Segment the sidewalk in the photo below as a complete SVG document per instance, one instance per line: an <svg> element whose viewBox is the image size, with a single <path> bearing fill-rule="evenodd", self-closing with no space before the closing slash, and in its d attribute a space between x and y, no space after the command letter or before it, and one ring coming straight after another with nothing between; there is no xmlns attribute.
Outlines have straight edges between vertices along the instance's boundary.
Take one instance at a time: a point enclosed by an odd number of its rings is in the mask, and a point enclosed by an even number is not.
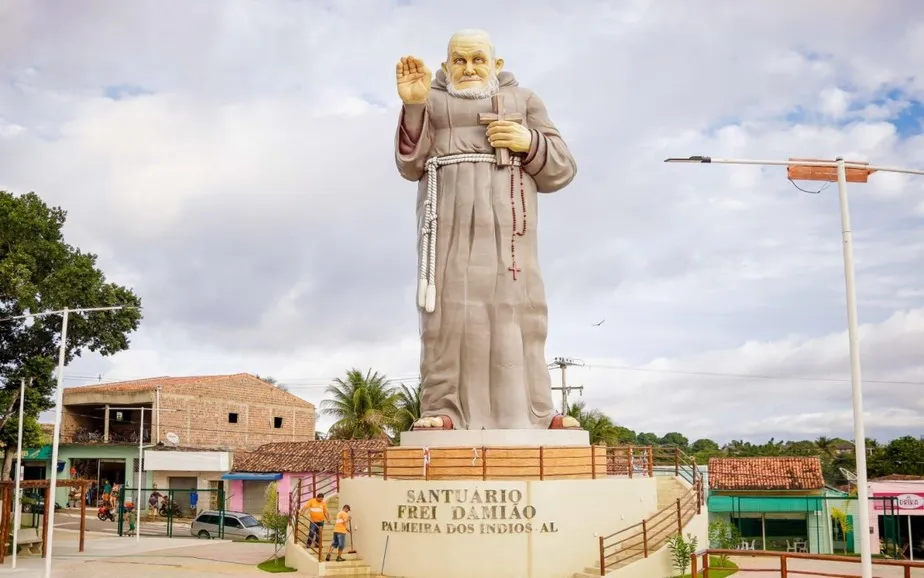
<svg viewBox="0 0 924 578"><path fill-rule="evenodd" d="M824 573L820 575L842 574L846 576L860 576L859 560L855 563L818 561L814 560L799 560L789 559L787 567L790 575L805 576L798 571L818 573ZM745 557L731 557L730 559L741 569L747 571L740 573L748 578L780 578L779 560L775 558ZM900 567L873 565L873 573L876 578L904 578L904 569ZM911 568L911 578L924 578L924 568Z"/></svg>
<svg viewBox="0 0 924 578"><path fill-rule="evenodd" d="M256 569L257 564L271 557L275 551L272 544L254 544L212 540L143 537L139 544L132 539L87 534L86 549L84 553L77 552L77 533L60 530L55 535L55 554L52 563L52 576L64 578L98 578L102 576L121 575L136 578L160 578L165 575L192 578L223 575L265 577L266 573ZM21 556L16 570L12 570L10 557L0 570L0 576L42 577L44 570L44 560L37 556Z"/></svg>

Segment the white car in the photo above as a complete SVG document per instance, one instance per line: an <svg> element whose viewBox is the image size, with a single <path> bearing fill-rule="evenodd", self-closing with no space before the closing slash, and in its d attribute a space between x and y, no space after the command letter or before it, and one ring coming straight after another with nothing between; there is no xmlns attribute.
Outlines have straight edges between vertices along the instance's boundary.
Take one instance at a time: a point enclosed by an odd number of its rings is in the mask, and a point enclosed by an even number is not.
<svg viewBox="0 0 924 578"><path fill-rule="evenodd" d="M261 525L259 521L251 515L243 512L223 512L207 510L200 513L190 525L190 534L201 539L219 538L221 522L223 516L223 535L224 539L267 540L272 538L271 533Z"/></svg>

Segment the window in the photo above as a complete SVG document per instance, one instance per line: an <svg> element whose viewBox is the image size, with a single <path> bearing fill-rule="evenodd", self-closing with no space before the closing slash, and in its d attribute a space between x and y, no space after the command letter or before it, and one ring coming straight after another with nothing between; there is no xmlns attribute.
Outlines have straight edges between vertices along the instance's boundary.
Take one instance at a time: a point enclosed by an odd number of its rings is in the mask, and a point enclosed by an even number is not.
<svg viewBox="0 0 924 578"><path fill-rule="evenodd" d="M238 413L233 413L233 412L228 414L228 423L238 423Z"/></svg>
<svg viewBox="0 0 924 578"><path fill-rule="evenodd" d="M282 428L283 421L283 417L274 417L273 420L274 428L278 429Z"/></svg>
<svg viewBox="0 0 924 578"><path fill-rule="evenodd" d="M224 521L226 527L233 528L240 528L242 527L241 523L238 519L230 517L226 517Z"/></svg>
<svg viewBox="0 0 924 578"><path fill-rule="evenodd" d="M252 516L245 516L241 518L240 517L240 521L243 525L243 527L248 528L256 527L260 526L260 522Z"/></svg>

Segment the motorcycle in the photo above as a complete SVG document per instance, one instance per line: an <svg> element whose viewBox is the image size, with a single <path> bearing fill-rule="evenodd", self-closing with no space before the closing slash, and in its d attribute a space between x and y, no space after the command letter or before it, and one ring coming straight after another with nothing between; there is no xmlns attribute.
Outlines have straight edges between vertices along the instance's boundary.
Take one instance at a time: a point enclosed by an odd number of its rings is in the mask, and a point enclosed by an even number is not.
<svg viewBox="0 0 924 578"><path fill-rule="evenodd" d="M97 516L100 521L115 521L115 516L112 511L107 505L103 505L98 509Z"/></svg>
<svg viewBox="0 0 924 578"><path fill-rule="evenodd" d="M165 498L163 502L160 506L158 512L160 516L165 517L169 516L174 517L181 517L182 513L179 504L174 501L170 501Z"/></svg>

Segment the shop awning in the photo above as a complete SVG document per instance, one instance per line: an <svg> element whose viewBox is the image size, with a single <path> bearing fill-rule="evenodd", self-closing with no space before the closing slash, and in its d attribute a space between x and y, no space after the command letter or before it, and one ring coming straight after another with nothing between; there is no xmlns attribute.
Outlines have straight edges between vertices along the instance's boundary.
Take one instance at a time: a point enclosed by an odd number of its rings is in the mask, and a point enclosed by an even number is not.
<svg viewBox="0 0 924 578"><path fill-rule="evenodd" d="M27 449L23 449L23 461L50 461L52 454L52 445L46 445L39 448Z"/></svg>
<svg viewBox="0 0 924 578"><path fill-rule="evenodd" d="M822 510L824 498L813 496L756 496L752 497L709 495L707 503L709 511L715 513L719 512L736 513L780 513L813 512Z"/></svg>
<svg viewBox="0 0 924 578"><path fill-rule="evenodd" d="M223 474L221 479L226 480L264 481L276 481L282 479L282 473L257 473L235 472Z"/></svg>

